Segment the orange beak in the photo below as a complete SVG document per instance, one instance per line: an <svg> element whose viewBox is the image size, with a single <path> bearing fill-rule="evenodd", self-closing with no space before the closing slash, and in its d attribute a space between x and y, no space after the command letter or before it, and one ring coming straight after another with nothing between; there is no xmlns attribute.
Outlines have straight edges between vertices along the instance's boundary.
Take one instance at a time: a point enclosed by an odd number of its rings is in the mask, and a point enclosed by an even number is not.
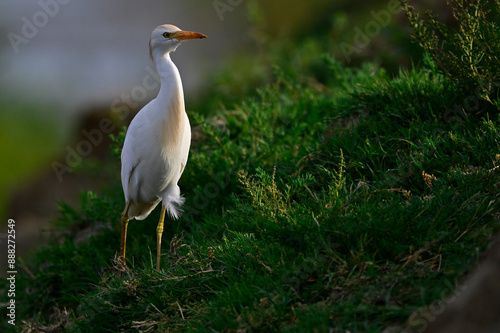
<svg viewBox="0 0 500 333"><path fill-rule="evenodd" d="M174 33L172 37L173 38L180 40L197 39L207 38L207 36L201 33L186 31L179 31L175 33Z"/></svg>

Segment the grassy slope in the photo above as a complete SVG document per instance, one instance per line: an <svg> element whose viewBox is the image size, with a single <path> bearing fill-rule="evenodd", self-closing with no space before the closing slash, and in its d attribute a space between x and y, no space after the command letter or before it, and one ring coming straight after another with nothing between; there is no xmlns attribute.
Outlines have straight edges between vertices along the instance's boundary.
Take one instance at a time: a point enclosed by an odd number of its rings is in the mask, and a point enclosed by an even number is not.
<svg viewBox="0 0 500 333"><path fill-rule="evenodd" d="M32 276L24 272L18 275L18 318L29 322L24 327L50 326L75 331L207 331L326 331L381 332L386 326L403 324L417 310L445 296L474 266L498 224L499 143L500 138L498 113L487 114L485 110L466 120L448 115L443 123L442 114L462 101L434 69L417 69L392 77L368 64L359 69L347 69L329 56L320 57L306 46L282 60L271 83L260 90L257 97L242 98L236 108L221 108L205 116L191 112L192 123L200 131L180 185L186 198L185 214L180 221L169 223L164 232L163 272L154 271L156 211L145 221L130 223L128 246L130 272L118 274L111 261L119 246L119 214L124 203L118 183L107 193L86 195L78 209L64 207L61 222L68 232L46 248L39 250L27 264ZM75 234L95 224L109 226L84 242L75 241ZM168 242L176 234L179 241L168 254ZM423 323L412 316L412 323Z"/></svg>

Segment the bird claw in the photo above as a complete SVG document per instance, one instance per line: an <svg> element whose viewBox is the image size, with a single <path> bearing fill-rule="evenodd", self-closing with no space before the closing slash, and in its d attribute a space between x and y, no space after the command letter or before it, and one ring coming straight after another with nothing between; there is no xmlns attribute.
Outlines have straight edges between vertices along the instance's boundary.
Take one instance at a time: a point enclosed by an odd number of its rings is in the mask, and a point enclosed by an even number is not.
<svg viewBox="0 0 500 333"><path fill-rule="evenodd" d="M176 254L176 250L180 242L184 237L183 233L179 234L177 234L171 239L170 244L170 253L175 256Z"/></svg>
<svg viewBox="0 0 500 333"><path fill-rule="evenodd" d="M120 275L123 273L127 273L129 276L131 272L131 271L126 264L126 262L122 259L124 258L115 254L115 256L112 261L112 265L114 270L117 271Z"/></svg>

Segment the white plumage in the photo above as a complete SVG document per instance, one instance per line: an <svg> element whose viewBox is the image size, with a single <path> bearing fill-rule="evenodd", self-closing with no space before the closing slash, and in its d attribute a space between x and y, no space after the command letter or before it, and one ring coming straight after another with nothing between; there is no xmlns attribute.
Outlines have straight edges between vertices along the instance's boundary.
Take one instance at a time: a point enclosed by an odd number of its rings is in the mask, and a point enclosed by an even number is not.
<svg viewBox="0 0 500 333"><path fill-rule="evenodd" d="M154 62L161 79L161 87L157 97L148 103L133 119L127 131L121 157L122 162L121 177L126 204L122 217L122 241L120 255L125 265L126 233L129 219L144 220L158 204L162 201L162 210L157 230L157 270L160 266L161 236L163 229L163 218L166 211L174 220L179 218L184 200L180 193L180 189L177 184L183 172L187 162L191 138L191 130L189 120L185 111L184 100L181 78L177 68L170 58L170 52L174 51L184 39L207 38L204 34L183 31L172 25L161 25L153 30L150 42L150 55Z"/></svg>

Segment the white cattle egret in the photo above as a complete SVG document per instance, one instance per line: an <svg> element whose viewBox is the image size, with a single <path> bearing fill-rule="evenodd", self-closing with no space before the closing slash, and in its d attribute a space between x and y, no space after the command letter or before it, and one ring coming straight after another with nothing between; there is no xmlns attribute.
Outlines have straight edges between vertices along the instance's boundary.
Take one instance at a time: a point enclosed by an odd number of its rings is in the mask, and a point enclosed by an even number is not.
<svg viewBox="0 0 500 333"><path fill-rule="evenodd" d="M150 56L154 63L161 79L161 86L157 97L144 106L131 122L127 131L121 156L122 165L121 172L121 178L126 204L121 218L122 228L120 253L121 261L125 264L127 226L130 219L144 220L161 200L162 204L161 214L157 228L157 270L160 270L161 241L163 230L165 211L174 219L178 219L181 212L180 207L184 201L177 183L181 176L187 162L191 139L191 130L189 120L185 110L183 91L180 74L170 57L170 52L174 52L181 42L188 39L207 38L204 34L180 30L175 26L166 24L158 26L153 30L149 44Z"/></svg>

